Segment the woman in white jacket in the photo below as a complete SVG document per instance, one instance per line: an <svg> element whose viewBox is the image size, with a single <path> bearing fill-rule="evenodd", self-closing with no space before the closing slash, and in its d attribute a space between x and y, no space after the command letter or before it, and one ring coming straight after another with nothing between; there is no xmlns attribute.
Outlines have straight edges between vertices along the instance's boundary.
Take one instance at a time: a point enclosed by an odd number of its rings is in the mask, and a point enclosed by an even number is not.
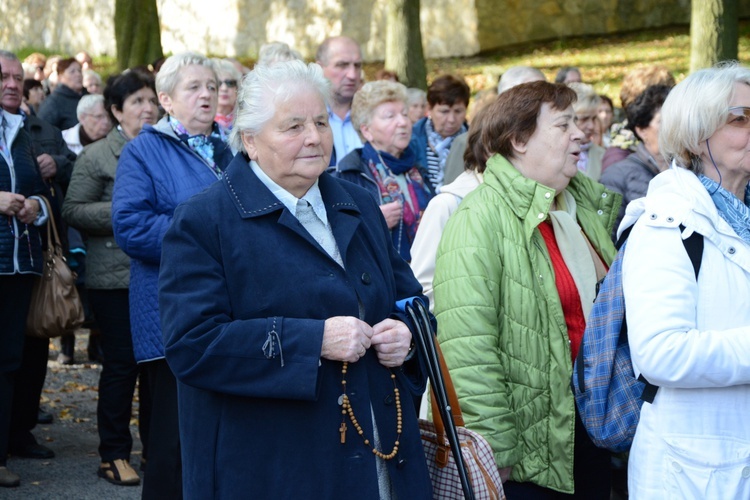
<svg viewBox="0 0 750 500"><path fill-rule="evenodd" d="M672 90L662 109L660 149L673 167L652 179L647 196L629 204L620 230L636 223L628 241L623 264L623 285L634 370L659 388L653 404L644 404L629 461L629 490L631 499L649 498L708 499L750 498L750 285L750 124L750 69L732 64L695 72ZM703 236L704 248L698 279L681 240L696 232Z"/></svg>

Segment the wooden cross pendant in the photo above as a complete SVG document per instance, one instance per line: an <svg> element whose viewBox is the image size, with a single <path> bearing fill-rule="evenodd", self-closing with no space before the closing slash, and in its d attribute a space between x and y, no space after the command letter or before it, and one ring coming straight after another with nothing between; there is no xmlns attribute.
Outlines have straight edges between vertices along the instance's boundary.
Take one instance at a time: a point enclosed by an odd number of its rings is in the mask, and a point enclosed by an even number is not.
<svg viewBox="0 0 750 500"><path fill-rule="evenodd" d="M339 430L341 434L340 440L341 444L345 444L346 436L346 432L347 428L346 423L342 422Z"/></svg>

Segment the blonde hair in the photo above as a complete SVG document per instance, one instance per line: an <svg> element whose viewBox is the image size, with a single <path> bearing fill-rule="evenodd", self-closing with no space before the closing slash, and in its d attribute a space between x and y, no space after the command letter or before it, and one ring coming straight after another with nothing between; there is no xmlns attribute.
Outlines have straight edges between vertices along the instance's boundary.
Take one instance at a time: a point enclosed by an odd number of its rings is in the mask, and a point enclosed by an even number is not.
<svg viewBox="0 0 750 500"><path fill-rule="evenodd" d="M403 84L386 80L376 80L363 85L361 89L354 95L351 110L351 118L354 128L363 139L360 129L362 125L369 125L373 115L374 110L381 104L388 102L402 102L406 105L408 100L407 93L407 89Z"/></svg>
<svg viewBox="0 0 750 500"><path fill-rule="evenodd" d="M736 62L728 62L693 73L671 90L661 109L661 122L659 134L659 150L668 163L674 160L680 165L696 173L702 173L703 167L700 157L700 144L713 136L727 121L729 104L734 96L736 83L750 85L750 70Z"/></svg>

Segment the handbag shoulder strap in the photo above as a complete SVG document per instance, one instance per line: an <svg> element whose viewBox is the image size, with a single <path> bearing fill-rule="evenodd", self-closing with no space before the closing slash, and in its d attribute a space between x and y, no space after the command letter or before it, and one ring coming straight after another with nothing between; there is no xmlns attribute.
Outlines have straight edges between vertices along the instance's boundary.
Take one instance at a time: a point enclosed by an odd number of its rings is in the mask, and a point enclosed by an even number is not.
<svg viewBox="0 0 750 500"><path fill-rule="evenodd" d="M464 427L464 421L453 383L438 341L434 343L439 357L440 367L454 422L457 427ZM447 465L450 453L446 441L445 427L440 415L437 402L435 396L430 396L433 419L436 431L438 443L438 450L436 454L436 462L440 468Z"/></svg>
<svg viewBox="0 0 750 500"><path fill-rule="evenodd" d="M39 196L43 203L45 204L48 216L47 225L47 247L60 248L62 247L62 245L58 232L54 215L49 200L43 196Z"/></svg>

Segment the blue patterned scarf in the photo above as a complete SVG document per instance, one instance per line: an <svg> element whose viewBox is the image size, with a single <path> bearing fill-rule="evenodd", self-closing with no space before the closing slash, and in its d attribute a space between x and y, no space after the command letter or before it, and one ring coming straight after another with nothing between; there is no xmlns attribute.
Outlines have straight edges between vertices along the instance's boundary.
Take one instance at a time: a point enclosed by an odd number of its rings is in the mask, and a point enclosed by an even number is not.
<svg viewBox="0 0 750 500"><path fill-rule="evenodd" d="M719 185L718 183L704 175L698 175L699 179L706 188L714 203L720 215L734 230L745 242L750 243L750 185L746 186L744 203L734 195Z"/></svg>
<svg viewBox="0 0 750 500"><path fill-rule="evenodd" d="M227 141L226 135L223 129L215 123L212 125L212 131L210 135L197 134L191 136L182 124L178 120L169 115L169 122L173 130L180 140L185 143L188 147L206 161L209 166L216 174L220 179L223 173L214 160L214 154L215 150L225 145Z"/></svg>

